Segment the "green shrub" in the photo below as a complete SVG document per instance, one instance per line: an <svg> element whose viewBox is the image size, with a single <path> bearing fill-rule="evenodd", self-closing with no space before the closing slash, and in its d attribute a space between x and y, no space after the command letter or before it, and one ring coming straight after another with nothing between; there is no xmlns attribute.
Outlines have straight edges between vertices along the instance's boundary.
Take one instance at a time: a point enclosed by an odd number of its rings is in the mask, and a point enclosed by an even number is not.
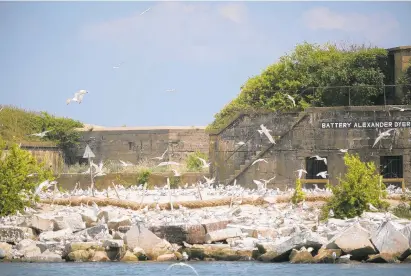
<svg viewBox="0 0 411 276"><path fill-rule="evenodd" d="M179 176L171 176L170 178L169 176L170 185L171 189L176 189L180 186L181 182L181 177Z"/></svg>
<svg viewBox="0 0 411 276"><path fill-rule="evenodd" d="M392 213L396 216L400 218L408 219L411 220L411 202L407 203L405 202L401 202L401 203L394 208L393 207Z"/></svg>
<svg viewBox="0 0 411 276"><path fill-rule="evenodd" d="M144 169L139 170L137 174L137 184L144 184L149 182L149 178L152 172L151 170L147 168L142 168ZM149 188L148 186L147 188Z"/></svg>
<svg viewBox="0 0 411 276"><path fill-rule="evenodd" d="M188 155L186 162L186 166L188 171L194 171L199 172L197 171L202 171L202 168L203 164L201 160L197 158L201 158L207 161L207 155L201 152L197 151Z"/></svg>
<svg viewBox="0 0 411 276"><path fill-rule="evenodd" d="M22 149L16 144L12 144L7 147L5 141L0 141L0 216L14 214L18 211L23 211L25 206L30 206L31 203L38 200L38 196L34 196L34 190L39 184L45 180L53 180L52 171L44 166L44 164L38 164L36 160L30 152ZM35 177L31 176L27 176L30 174L37 174Z"/></svg>
<svg viewBox="0 0 411 276"><path fill-rule="evenodd" d="M386 197L385 185L380 180L380 175L376 173L376 168L373 162L368 162L366 163L361 161L358 154L350 154L346 153L344 157L344 161L347 168L347 172L344 177L340 179L340 184L335 186L327 186L332 190L333 195L323 207L323 217L328 217L329 210L332 209L336 218L352 218L360 215L365 211L369 210L368 204L370 203L377 208L382 209L388 208L388 203L382 200L382 199Z"/></svg>
<svg viewBox="0 0 411 276"><path fill-rule="evenodd" d="M296 185L294 193L292 197L292 201L295 205L296 204L303 201L305 198L305 194L302 189L301 181L298 177L296 180Z"/></svg>

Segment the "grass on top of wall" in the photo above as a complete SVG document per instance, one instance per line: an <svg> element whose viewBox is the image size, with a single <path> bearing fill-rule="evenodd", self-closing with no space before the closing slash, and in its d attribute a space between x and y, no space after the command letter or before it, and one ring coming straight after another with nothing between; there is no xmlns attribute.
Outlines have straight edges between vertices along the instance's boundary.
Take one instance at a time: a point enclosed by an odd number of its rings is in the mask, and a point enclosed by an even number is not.
<svg viewBox="0 0 411 276"><path fill-rule="evenodd" d="M77 142L79 136L73 132L74 128L83 127L83 123L68 118L56 117L51 115L46 112L35 112L12 106L0 106L0 135L4 141L8 143L12 142L21 143L28 145L41 147L44 146L59 146L64 148ZM44 138L33 136L29 134L39 133L46 130L51 130Z"/></svg>

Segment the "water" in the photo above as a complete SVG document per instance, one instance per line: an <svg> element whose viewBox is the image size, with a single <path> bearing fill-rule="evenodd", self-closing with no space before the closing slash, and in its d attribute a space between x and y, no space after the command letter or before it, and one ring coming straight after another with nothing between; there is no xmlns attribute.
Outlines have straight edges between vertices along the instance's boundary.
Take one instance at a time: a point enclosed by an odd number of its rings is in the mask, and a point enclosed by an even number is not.
<svg viewBox="0 0 411 276"><path fill-rule="evenodd" d="M305 265L301 264L282 264L268 263L246 262L189 262L197 271L200 276L209 275L220 276L264 275L280 275L289 276L293 275L316 276L383 276L389 275L402 276L410 276L411 264L309 264ZM186 276L195 275L189 267L174 267L167 271L168 263L156 263L142 262L133 264L121 263L0 263L0 275L5 276L49 276L62 275L66 276L70 275L81 276L127 276L144 275L167 276L173 275Z"/></svg>

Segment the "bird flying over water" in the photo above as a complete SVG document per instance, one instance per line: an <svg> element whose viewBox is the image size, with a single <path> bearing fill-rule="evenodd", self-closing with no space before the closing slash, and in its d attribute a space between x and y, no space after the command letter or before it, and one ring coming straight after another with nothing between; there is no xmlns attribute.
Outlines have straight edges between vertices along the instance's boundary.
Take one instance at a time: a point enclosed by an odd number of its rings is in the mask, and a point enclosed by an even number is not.
<svg viewBox="0 0 411 276"><path fill-rule="evenodd" d="M180 263L175 263L170 265L167 269L168 270L175 266L188 267L198 276L199 276L199 275L196 270L192 266L182 262L178 262Z"/></svg>
<svg viewBox="0 0 411 276"><path fill-rule="evenodd" d="M286 94L286 97L291 101L292 101L294 107L296 105L295 102L294 98L288 94Z"/></svg>
<svg viewBox="0 0 411 276"><path fill-rule="evenodd" d="M70 102L75 101L73 102L78 102L80 105L83 99L84 95L88 93L88 91L84 90L79 90L79 91L75 93L73 98L69 99L68 98L66 102L68 106L69 103L70 105Z"/></svg>
<svg viewBox="0 0 411 276"><path fill-rule="evenodd" d="M265 134L265 135L269 140L272 144L275 144L275 142L273 138L269 132L273 131L268 129L262 124L260 126L261 130L260 135L261 133Z"/></svg>
<svg viewBox="0 0 411 276"><path fill-rule="evenodd" d="M379 134L379 135L376 139L372 147L373 147L384 137L390 136L390 132L394 130L395 129L390 129L386 131Z"/></svg>

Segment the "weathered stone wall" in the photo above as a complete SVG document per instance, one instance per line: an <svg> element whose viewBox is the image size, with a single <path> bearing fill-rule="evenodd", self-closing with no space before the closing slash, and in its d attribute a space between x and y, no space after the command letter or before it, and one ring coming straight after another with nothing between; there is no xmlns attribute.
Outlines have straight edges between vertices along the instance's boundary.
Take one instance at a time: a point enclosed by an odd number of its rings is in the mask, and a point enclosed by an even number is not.
<svg viewBox="0 0 411 276"><path fill-rule="evenodd" d="M92 131L86 130L81 131L82 135L81 145L77 153L77 157L80 161L86 145L88 143L96 156L96 160L118 160L129 161L135 164L148 159L162 155L167 148L168 150L165 156L165 160L180 162L189 154L197 150L208 154L208 134L206 134L203 127L171 127L123 128L115 128L93 129Z"/></svg>
<svg viewBox="0 0 411 276"><path fill-rule="evenodd" d="M296 169L305 168L305 158L315 155L319 155L328 159L328 171L331 183L336 184L338 176L344 174L345 168L343 157L339 149L345 148L352 152L358 152L363 161L373 161L379 168L380 156L390 156L403 155L403 168L406 185L410 182L411 178L410 132L411 128L399 128L389 137L383 140L372 149L372 146L378 134L375 128L360 129L356 128L334 129L320 129L321 123L328 122L350 122L411 121L411 111L402 112L394 109L375 107L309 108L297 116L289 114L280 115L276 113L261 116L257 119L249 121L246 134L237 130L238 135L234 137L226 134L236 132L235 128L241 128L247 120L247 116L240 118L238 123L228 128L218 135L212 137L213 145L210 155L215 160L217 165L213 170L214 175L221 181L238 169L234 164L230 171L225 169L221 160L232 154L235 149L232 145L234 141L247 140L249 133L257 130L262 121L268 128L273 130L273 136L284 132L283 136L274 146L267 145L268 138L263 138L262 150L266 150L266 153L258 157L266 159L268 163L261 162L248 168L236 178L239 184L252 186L252 179L266 179L277 176L272 185L277 187L294 186L296 177ZM234 153L236 161L229 160L224 162L228 164L240 163L244 165L244 156L252 156L250 163L257 158L252 149L249 153ZM253 141L254 142L245 149L258 147L259 141ZM384 131L389 128L383 128L379 131ZM279 119L283 115L283 120ZM289 133L285 130L289 128Z"/></svg>
<svg viewBox="0 0 411 276"><path fill-rule="evenodd" d="M63 153L62 152L58 147L34 147L25 145L21 145L21 148L26 150L30 152L36 159L39 162L44 162L47 167L49 167L56 173L60 172L63 169L64 165Z"/></svg>

